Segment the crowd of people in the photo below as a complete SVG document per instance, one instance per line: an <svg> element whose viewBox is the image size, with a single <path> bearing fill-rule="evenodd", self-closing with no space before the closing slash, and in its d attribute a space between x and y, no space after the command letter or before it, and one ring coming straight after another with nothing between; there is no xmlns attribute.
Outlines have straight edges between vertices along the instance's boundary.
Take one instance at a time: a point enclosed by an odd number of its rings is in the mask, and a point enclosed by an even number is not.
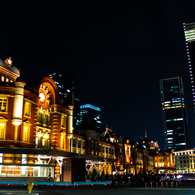
<svg viewBox="0 0 195 195"><path fill-rule="evenodd" d="M146 175L148 174L143 175L139 174L135 175L121 174L107 175L101 174L100 177L97 173L97 175L93 175L87 175L86 180L87 181L111 181L112 183L112 185L124 185L139 186L143 186L146 184L144 183L150 184L151 182L155 184L156 182L160 182L162 177L164 176L160 175Z"/></svg>

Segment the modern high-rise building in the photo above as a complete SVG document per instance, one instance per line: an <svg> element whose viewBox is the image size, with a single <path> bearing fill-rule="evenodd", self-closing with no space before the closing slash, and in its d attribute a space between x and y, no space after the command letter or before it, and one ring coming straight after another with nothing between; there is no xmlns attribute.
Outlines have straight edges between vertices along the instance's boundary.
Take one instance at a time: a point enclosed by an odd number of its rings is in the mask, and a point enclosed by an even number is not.
<svg viewBox="0 0 195 195"><path fill-rule="evenodd" d="M192 89L193 98L194 104L194 112L195 110L195 78L194 74L195 68L195 22L193 23L183 23L184 34L185 36L186 47L188 63L191 83Z"/></svg>
<svg viewBox="0 0 195 195"><path fill-rule="evenodd" d="M174 151L188 149L189 147L189 142L188 125L188 121L186 112L186 108L184 96L184 92L182 78L178 76L179 77L175 77L166 79L161 79L160 83L161 93L162 106L163 114L164 132L165 142L166 149L173 149Z"/></svg>
<svg viewBox="0 0 195 195"><path fill-rule="evenodd" d="M59 90L60 100L64 105L72 105L74 106L73 111L73 125L74 127L78 125L79 125L80 117L80 92L79 81L79 77L72 75L62 71L56 71L56 72L49 75L49 77L53 79L57 85Z"/></svg>
<svg viewBox="0 0 195 195"><path fill-rule="evenodd" d="M87 116L88 119L90 124L96 129L99 130L101 129L101 125L102 123L100 119L101 110L100 108L90 104L83 104L85 105L81 105L80 108L80 122L82 122L82 118L85 116Z"/></svg>

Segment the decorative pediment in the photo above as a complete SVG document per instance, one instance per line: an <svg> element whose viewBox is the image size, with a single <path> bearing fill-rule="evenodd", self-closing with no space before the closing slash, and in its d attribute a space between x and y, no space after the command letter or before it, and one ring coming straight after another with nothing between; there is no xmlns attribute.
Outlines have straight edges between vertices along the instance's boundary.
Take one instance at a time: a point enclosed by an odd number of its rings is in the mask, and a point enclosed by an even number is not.
<svg viewBox="0 0 195 195"><path fill-rule="evenodd" d="M3 121L7 121L9 119L1 115L0 116L0 122L2 120Z"/></svg>
<svg viewBox="0 0 195 195"><path fill-rule="evenodd" d="M63 130L60 131L61 134L66 135L66 132Z"/></svg>
<svg viewBox="0 0 195 195"><path fill-rule="evenodd" d="M32 125L28 119L27 119L22 122L26 125Z"/></svg>

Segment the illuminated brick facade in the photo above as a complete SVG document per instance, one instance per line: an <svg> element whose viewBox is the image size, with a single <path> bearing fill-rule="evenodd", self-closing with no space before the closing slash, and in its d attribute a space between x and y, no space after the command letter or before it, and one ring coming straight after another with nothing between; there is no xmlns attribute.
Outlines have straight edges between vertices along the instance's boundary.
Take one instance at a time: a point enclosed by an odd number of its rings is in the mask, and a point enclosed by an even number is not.
<svg viewBox="0 0 195 195"><path fill-rule="evenodd" d="M164 151L164 150L161 151L158 147L158 143L151 140L149 140L146 136L145 138L136 143L131 143L131 174L153 173L157 174L166 173L174 173L175 171L175 156L173 152L173 150L168 150Z"/></svg>
<svg viewBox="0 0 195 195"><path fill-rule="evenodd" d="M79 163L78 158L85 163L91 162L89 174L95 167L99 173L112 174L112 167L115 157L115 144L105 142L99 140L99 133L91 127L73 131L73 111L74 107L71 105L64 105L60 100L59 90L54 80L49 77L45 77L38 81L23 82L20 78L20 73L18 69L12 65L11 57L4 61L0 60L0 147L3 147L0 150L0 176L27 176L32 175L35 177L46 177L50 174L56 181L73 181L78 179L75 170L75 166L79 167L82 173L86 172L85 166L81 167L74 163ZM71 172L75 173L69 177L67 175L67 167L71 167ZM80 130L84 130L84 134L80 134ZM76 160L71 160L72 155Z"/></svg>
<svg viewBox="0 0 195 195"><path fill-rule="evenodd" d="M49 174L56 181L85 181L85 174L98 174L129 173L138 173L142 170L153 170L153 160L155 157L148 152L155 151L158 147L157 143L149 141L151 143L140 144L140 146L145 146L144 150L138 150L137 146L130 144L128 139L124 139L117 135L107 128L105 132L100 135L99 131L95 129L83 118L82 122L77 128L73 129L73 113L74 107L71 105L64 105L60 100L59 91L58 87L53 79L49 77L45 77L39 80L25 82L19 78L20 74L17 68L12 65L11 57L4 62L0 59L0 154L0 179L6 177L18 177L19 180L32 175L38 181L45 181ZM78 172L83 174L78 176Z"/></svg>

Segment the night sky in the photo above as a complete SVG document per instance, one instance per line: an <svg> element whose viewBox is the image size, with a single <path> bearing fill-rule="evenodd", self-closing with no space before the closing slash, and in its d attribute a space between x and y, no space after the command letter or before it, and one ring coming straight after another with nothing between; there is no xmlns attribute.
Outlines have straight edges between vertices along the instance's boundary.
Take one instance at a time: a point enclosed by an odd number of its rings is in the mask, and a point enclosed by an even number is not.
<svg viewBox="0 0 195 195"><path fill-rule="evenodd" d="M126 1L120 0L116 1L112 0L98 1L64 1L50 0L44 1L7 1L0 4L0 59L4 60L11 55L13 61L13 65L20 69L22 78L26 79L36 78L54 72L56 68L60 67L67 71L80 77L81 93L81 104L90 103L102 109L102 115L103 129L107 126L123 137L127 136L130 140L138 141L146 129L148 134L148 138L158 142L161 149L164 149L164 139L159 79L173 77L180 75L183 79L190 126L191 145L195 145L195 136L194 125L193 106L183 30L182 22L195 22L195 1L188 1L170 0L164 1L160 0Z"/></svg>

